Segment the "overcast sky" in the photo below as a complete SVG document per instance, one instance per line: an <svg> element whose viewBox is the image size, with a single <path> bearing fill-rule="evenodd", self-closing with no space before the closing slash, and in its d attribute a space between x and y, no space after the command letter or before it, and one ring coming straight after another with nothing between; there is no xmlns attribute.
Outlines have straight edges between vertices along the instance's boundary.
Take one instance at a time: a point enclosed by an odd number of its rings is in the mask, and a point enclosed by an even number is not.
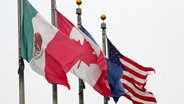
<svg viewBox="0 0 184 104"><path fill-rule="evenodd" d="M114 0L116 1L108 0L84 0L81 6L82 10L82 24L92 35L101 47L102 40L102 31L100 27L102 21L100 18L101 14L106 14L107 34L109 38L112 42L119 50L123 54L144 66L152 66L156 71L156 73L149 75L146 90L153 92L159 104L180 104L184 103L183 99L184 87L184 66L184 5L184 0ZM18 68L18 43L17 0L0 0L0 45L1 49L0 60L0 66L1 70L0 77L0 104L19 104L18 76L17 72ZM26 104L52 104L52 86L48 83L44 77L39 75L32 70L27 62L25 60L25 100ZM68 76L71 87L71 90L67 90L65 86L58 85L58 104L78 104L78 78L69 72ZM77 21L77 16L75 12L77 7L75 0L56 0L58 10L76 25ZM50 0L29 0L39 13L49 21L51 21L50 8ZM86 88L84 92L84 100L85 104L103 104L103 97L95 91L86 83ZM131 102L124 97L121 97L118 104L131 104ZM108 104L115 104L111 98Z"/></svg>

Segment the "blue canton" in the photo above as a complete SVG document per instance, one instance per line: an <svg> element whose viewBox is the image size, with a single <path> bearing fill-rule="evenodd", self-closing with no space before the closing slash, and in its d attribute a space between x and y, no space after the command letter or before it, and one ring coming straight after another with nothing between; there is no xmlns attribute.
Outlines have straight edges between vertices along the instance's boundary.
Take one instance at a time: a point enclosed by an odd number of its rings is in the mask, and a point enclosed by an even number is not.
<svg viewBox="0 0 184 104"><path fill-rule="evenodd" d="M108 52L110 61L121 67L124 71L125 70L121 62L120 63L120 58L124 57L123 56L116 48L110 41L111 40L107 39L108 43L108 50L109 54Z"/></svg>

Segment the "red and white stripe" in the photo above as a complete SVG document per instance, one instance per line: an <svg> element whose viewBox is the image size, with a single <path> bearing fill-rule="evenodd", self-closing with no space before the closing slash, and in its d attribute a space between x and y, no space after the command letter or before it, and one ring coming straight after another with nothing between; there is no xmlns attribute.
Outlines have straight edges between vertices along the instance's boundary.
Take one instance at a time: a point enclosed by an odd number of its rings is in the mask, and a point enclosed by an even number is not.
<svg viewBox="0 0 184 104"><path fill-rule="evenodd" d="M154 96L151 92L146 91L145 87L147 79L147 75L148 75L155 70L154 69L149 67L144 67L138 64L132 60L128 58L125 56L123 56L120 60L124 67L126 71L123 72L123 76L121 80L126 93L124 96L129 99L134 103L132 104L156 104L157 102Z"/></svg>

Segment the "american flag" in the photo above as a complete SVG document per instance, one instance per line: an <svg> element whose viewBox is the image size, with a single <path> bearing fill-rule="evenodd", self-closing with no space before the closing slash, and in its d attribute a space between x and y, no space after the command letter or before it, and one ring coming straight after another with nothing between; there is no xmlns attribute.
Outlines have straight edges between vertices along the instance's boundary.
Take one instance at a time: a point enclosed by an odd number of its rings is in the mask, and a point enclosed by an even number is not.
<svg viewBox="0 0 184 104"><path fill-rule="evenodd" d="M121 54L116 48L110 41L111 40L107 39L108 45L108 49L109 59L114 63L122 67L123 71L123 75L121 81L123 86L125 90L125 94L124 95L127 99L131 100L133 104L156 104L157 102L153 94L145 89L145 87L147 79L147 75L155 71L153 68L149 67L144 67L135 62L127 57Z"/></svg>

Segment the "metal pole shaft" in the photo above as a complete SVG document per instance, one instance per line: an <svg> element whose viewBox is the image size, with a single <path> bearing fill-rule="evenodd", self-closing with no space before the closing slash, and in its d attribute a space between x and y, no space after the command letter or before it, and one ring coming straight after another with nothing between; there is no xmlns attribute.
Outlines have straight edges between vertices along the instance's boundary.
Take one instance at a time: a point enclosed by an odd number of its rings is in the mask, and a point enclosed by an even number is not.
<svg viewBox="0 0 184 104"><path fill-rule="evenodd" d="M106 46L106 41L107 37L106 32L106 23L101 23L102 35L102 48L105 55L107 55ZM108 102L109 98L104 97L104 104L108 104Z"/></svg>
<svg viewBox="0 0 184 104"><path fill-rule="evenodd" d="M22 13L22 0L17 0L18 14L18 57L19 61L18 59L19 63L19 67L18 71L19 77L19 104L25 104L25 97L24 82L24 62L22 58L21 57L21 27Z"/></svg>
<svg viewBox="0 0 184 104"><path fill-rule="evenodd" d="M57 27L57 22L56 9L56 0L51 0L51 23L55 26Z"/></svg>
<svg viewBox="0 0 184 104"><path fill-rule="evenodd" d="M52 84L52 92L53 100L53 104L58 104L57 95L57 84Z"/></svg>
<svg viewBox="0 0 184 104"><path fill-rule="evenodd" d="M79 104L84 104L84 95L83 92L84 94L83 90L85 87L83 80L79 79ZM77 17L77 21L78 27L81 31L82 30L82 26L81 15L82 11L81 8L77 8L76 11Z"/></svg>
<svg viewBox="0 0 184 104"><path fill-rule="evenodd" d="M81 16L82 12L81 8L77 8L76 10L77 18L77 24L79 29L82 30L82 23Z"/></svg>
<svg viewBox="0 0 184 104"><path fill-rule="evenodd" d="M19 77L19 104L25 104L25 97L24 84L24 62L22 58L19 58L19 67L18 71Z"/></svg>
<svg viewBox="0 0 184 104"><path fill-rule="evenodd" d="M57 27L57 22L56 9L56 0L51 0L51 23L55 26ZM58 104L57 93L57 84L52 84L52 92L53 100L53 104Z"/></svg>
<svg viewBox="0 0 184 104"><path fill-rule="evenodd" d="M104 28L102 31L102 48L105 55L107 55L106 50L106 30Z"/></svg>

